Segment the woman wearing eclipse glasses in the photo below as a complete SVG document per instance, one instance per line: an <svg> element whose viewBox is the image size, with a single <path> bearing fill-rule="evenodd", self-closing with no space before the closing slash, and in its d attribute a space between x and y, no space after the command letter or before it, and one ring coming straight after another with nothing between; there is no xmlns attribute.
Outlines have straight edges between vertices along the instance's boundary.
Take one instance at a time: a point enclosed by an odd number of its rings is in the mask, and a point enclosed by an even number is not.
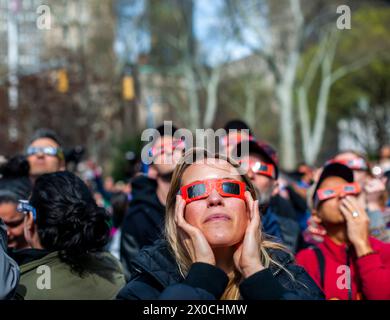
<svg viewBox="0 0 390 320"><path fill-rule="evenodd" d="M219 155L212 155L202 149L192 149L187 152L180 161L175 170L167 200L165 227L165 240L160 240L153 245L142 250L132 264L132 277L127 285L118 295L118 299L227 299L231 300L244 299L322 299L322 293L312 280L302 268L294 265L292 257L277 243L266 241L260 231L261 221L254 189L250 181L235 162Z"/></svg>
<svg viewBox="0 0 390 320"><path fill-rule="evenodd" d="M361 192L361 186L354 179L353 170L342 164L333 162L325 166L315 186L312 198L313 207L312 212L314 221L323 227L326 232L323 242L317 246L303 250L297 254L297 263L303 266L325 293L327 299L355 300L360 299L390 299L390 244L384 243L374 238L369 236L369 220L366 210L360 204L358 197Z"/></svg>

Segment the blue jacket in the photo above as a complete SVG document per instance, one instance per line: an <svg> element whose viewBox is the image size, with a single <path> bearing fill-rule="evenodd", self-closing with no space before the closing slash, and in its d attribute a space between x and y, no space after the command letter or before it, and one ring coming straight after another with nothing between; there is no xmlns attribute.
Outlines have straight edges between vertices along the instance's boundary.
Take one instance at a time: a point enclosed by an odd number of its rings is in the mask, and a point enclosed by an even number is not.
<svg viewBox="0 0 390 320"><path fill-rule="evenodd" d="M277 217L270 207L266 210L266 211L262 216L261 220L262 224L263 232L270 236L274 237L282 242L283 238L282 239L282 234Z"/></svg>
<svg viewBox="0 0 390 320"><path fill-rule="evenodd" d="M152 300L156 299L171 300L211 300L220 299L227 286L228 278L224 271L214 266L204 263L193 263L185 279L181 276L176 263L164 240L158 240L151 246L144 247L131 265L131 279L118 295L118 299L135 300ZM258 272L243 281L240 285L241 298L245 300L263 300L270 299L274 300L283 299L291 300L300 299L324 299L323 294L312 279L303 268L293 264L293 257L281 250L269 250L270 256L284 267L273 265L268 268ZM293 279L283 268L292 273Z"/></svg>

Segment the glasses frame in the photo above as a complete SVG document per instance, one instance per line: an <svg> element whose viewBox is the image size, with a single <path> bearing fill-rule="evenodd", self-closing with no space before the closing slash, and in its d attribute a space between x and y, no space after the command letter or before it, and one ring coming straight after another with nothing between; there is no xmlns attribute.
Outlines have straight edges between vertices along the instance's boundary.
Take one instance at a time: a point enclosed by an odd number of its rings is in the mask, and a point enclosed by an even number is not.
<svg viewBox="0 0 390 320"><path fill-rule="evenodd" d="M247 187L245 182L240 181L232 179L209 179L207 180L197 181L187 185L181 187L179 193L183 198L186 202L186 204L206 198L210 195L213 190L217 190L218 193L223 197L231 197L240 199L245 201L245 191L247 191ZM200 195L190 198L188 195L188 189L196 185L200 185L204 184L206 189L204 193ZM223 183L233 183L239 185L239 194L234 194L223 191Z"/></svg>

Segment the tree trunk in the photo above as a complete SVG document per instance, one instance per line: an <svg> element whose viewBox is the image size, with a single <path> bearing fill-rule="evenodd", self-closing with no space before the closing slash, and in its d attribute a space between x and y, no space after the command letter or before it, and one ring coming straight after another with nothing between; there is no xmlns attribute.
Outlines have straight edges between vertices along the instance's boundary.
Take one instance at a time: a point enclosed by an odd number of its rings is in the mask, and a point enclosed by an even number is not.
<svg viewBox="0 0 390 320"><path fill-rule="evenodd" d="M214 122L217 109L218 105L218 88L220 77L220 68L216 68L212 70L212 73L209 80L207 84L207 100L204 120L203 123L204 128L210 128Z"/></svg>
<svg viewBox="0 0 390 320"><path fill-rule="evenodd" d="M296 141L294 131L294 125L292 93L292 89L289 84L282 83L276 86L276 94L279 106L280 106L280 140L281 158L282 160L281 165L284 169L289 170L293 170L296 165Z"/></svg>
<svg viewBox="0 0 390 320"><path fill-rule="evenodd" d="M188 64L184 67L185 69L186 87L187 91L189 106L189 123L188 123L190 130L194 131L195 129L199 128L199 116L200 110L199 105L199 101L195 76L193 68Z"/></svg>

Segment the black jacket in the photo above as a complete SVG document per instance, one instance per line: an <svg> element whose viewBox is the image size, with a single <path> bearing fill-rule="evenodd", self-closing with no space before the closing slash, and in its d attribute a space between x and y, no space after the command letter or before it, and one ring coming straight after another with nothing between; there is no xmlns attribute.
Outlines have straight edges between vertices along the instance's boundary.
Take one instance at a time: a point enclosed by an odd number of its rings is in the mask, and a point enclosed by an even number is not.
<svg viewBox="0 0 390 320"><path fill-rule="evenodd" d="M135 257L138 252L143 246L153 244L154 241L160 238L163 230L165 215L165 208L158 199L156 192L157 188L157 184L155 180L150 179L145 176L140 176L133 180L132 185L133 192L132 195L132 200L129 205L129 209L124 219L121 234L121 240L120 251L121 261L127 277L129 276L129 267L131 259Z"/></svg>
<svg viewBox="0 0 390 320"><path fill-rule="evenodd" d="M182 278L172 255L168 249L167 243L163 240L159 240L152 246L145 247L131 263L131 279L118 295L118 299L135 300L157 299L170 300L205 300L220 299L228 283L228 277L220 268L204 263L194 263L191 267L186 278ZM281 268L275 265L256 273L243 281L240 285L241 296L244 300L281 299L293 300L298 299L323 299L324 295L303 268L293 264L293 257L280 250L269 250L270 255L293 275L294 280Z"/></svg>

